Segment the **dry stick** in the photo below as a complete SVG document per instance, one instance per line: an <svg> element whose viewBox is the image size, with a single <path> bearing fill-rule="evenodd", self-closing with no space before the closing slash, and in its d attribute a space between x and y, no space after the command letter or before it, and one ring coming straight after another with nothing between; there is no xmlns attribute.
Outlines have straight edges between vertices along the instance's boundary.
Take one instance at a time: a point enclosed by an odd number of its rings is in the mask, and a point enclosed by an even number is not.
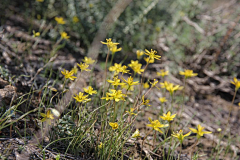
<svg viewBox="0 0 240 160"><path fill-rule="evenodd" d="M192 26L199 32L202 34L205 34L205 31L196 23L192 21L186 16L184 16L183 19L186 23Z"/></svg>
<svg viewBox="0 0 240 160"><path fill-rule="evenodd" d="M113 25L121 14L125 9L131 2L133 0L118 0L117 2L104 19L95 37L94 38L93 42L92 42L87 55L93 59L97 60L99 53L99 51L102 45L100 42L101 40L105 39L109 31L112 27Z"/></svg>

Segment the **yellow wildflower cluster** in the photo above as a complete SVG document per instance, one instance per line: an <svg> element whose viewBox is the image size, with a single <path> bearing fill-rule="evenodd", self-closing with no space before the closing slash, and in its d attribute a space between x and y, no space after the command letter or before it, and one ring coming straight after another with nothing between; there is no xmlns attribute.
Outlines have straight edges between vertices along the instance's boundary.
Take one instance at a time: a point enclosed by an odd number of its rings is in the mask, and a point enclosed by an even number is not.
<svg viewBox="0 0 240 160"><path fill-rule="evenodd" d="M193 77L199 75L197 73L193 73L193 71L191 70L185 70L184 72L180 71L179 73L180 75L184 75L186 79L187 78Z"/></svg>
<svg viewBox="0 0 240 160"><path fill-rule="evenodd" d="M162 83L160 83L161 87L161 88L165 88L168 92L169 90L169 92L172 96L174 92L178 90L182 90L180 89L184 88L179 85L175 85L172 83L165 81Z"/></svg>
<svg viewBox="0 0 240 160"><path fill-rule="evenodd" d="M109 124L112 128L114 130L118 129L118 125L119 126L117 122L112 123L114 122L109 122Z"/></svg>
<svg viewBox="0 0 240 160"><path fill-rule="evenodd" d="M90 63L91 64L95 62L95 61L90 58L86 57L85 56L83 61L86 63L82 63L78 64L77 62L77 66L73 66L75 67L70 70L72 71L65 70L65 69L62 71L60 72L65 76L65 80L66 79L74 80L76 78L78 77L73 76L73 74L77 74L78 69L77 67L78 65L82 73L82 71L90 71L90 69L88 69Z"/></svg>
<svg viewBox="0 0 240 160"><path fill-rule="evenodd" d="M128 95L122 93L122 90L119 90L111 89L109 90L111 91L106 93L106 97L102 97L102 99L106 99L108 101L109 100L113 100L117 102L120 102L118 101L123 100L124 101L126 96Z"/></svg>
<svg viewBox="0 0 240 160"><path fill-rule="evenodd" d="M88 98L89 95L84 95L84 93L80 92L79 93L79 94L74 97L73 98L78 102L83 102L83 103L91 101L91 98Z"/></svg>
<svg viewBox="0 0 240 160"><path fill-rule="evenodd" d="M143 70L145 69L141 69L142 65L142 64L139 63L137 59L136 61L131 60L131 64L128 64L129 68L130 66L134 72L140 74L145 71Z"/></svg>
<svg viewBox="0 0 240 160"><path fill-rule="evenodd" d="M40 36L40 32L35 32L35 30L33 30L33 37L39 37Z"/></svg>
<svg viewBox="0 0 240 160"><path fill-rule="evenodd" d="M130 75L130 78L129 76L127 80L123 79L124 81L125 83L126 81L127 87L128 88L132 87L131 86L139 84L139 82L138 81L134 82L132 77Z"/></svg>
<svg viewBox="0 0 240 160"><path fill-rule="evenodd" d="M160 120L154 120L153 122L151 118L148 118L151 124L147 124L148 127L152 127L154 131L155 130L161 133L163 133L161 129L160 131L160 128L168 127L168 124L162 124L158 121Z"/></svg>
<svg viewBox="0 0 240 160"><path fill-rule="evenodd" d="M176 114L171 115L171 113L169 110L166 115L164 112L162 117L161 115L160 118L164 120L165 120L169 121L167 122L173 121L174 117L175 119Z"/></svg>
<svg viewBox="0 0 240 160"><path fill-rule="evenodd" d="M159 97L159 101L162 103L167 102L167 99L165 97L161 97L160 99Z"/></svg>
<svg viewBox="0 0 240 160"><path fill-rule="evenodd" d="M231 81L232 84L235 85L235 90L237 91L240 87L240 81L238 81L238 80L235 76L234 81Z"/></svg>
<svg viewBox="0 0 240 160"><path fill-rule="evenodd" d="M142 101L141 105L143 105L152 106L148 103L151 101L146 99L146 101L144 97L144 96L142 96Z"/></svg>
<svg viewBox="0 0 240 160"><path fill-rule="evenodd" d="M128 73L129 71L128 69L127 71L127 66L123 65L122 67L122 64L119 64L115 63L114 66L109 67L109 71L114 72L115 76L116 75L121 72L122 73Z"/></svg>
<svg viewBox="0 0 240 160"><path fill-rule="evenodd" d="M69 36L68 36L66 32L62 32L60 33L61 35L61 39L69 39L71 37Z"/></svg>
<svg viewBox="0 0 240 160"><path fill-rule="evenodd" d="M132 138L136 138L141 137L140 134L139 129L135 129L137 130L133 133Z"/></svg>
<svg viewBox="0 0 240 160"><path fill-rule="evenodd" d="M105 40L108 42L103 42L101 41L102 44L106 44L108 48L112 53L112 54L116 54L115 53L122 50L122 48L117 48L117 45L120 43L116 43L112 42L112 39L110 38Z"/></svg>
<svg viewBox="0 0 240 160"><path fill-rule="evenodd" d="M81 64L77 64L81 70L82 71L90 71L90 69L88 69L89 65L85 63L79 63Z"/></svg>
<svg viewBox="0 0 240 160"><path fill-rule="evenodd" d="M199 124L198 124L197 129L191 128L189 128L192 132L197 134L197 139L199 139L205 134L209 134L213 132L204 131L202 130L206 127L203 127Z"/></svg>
<svg viewBox="0 0 240 160"><path fill-rule="evenodd" d="M138 61L139 60L140 60L142 55L144 55L144 51L137 50L136 53Z"/></svg>
<svg viewBox="0 0 240 160"><path fill-rule="evenodd" d="M52 122L50 121L54 119L54 115L51 113L51 110L48 110L46 114L44 113L40 113L40 115L44 118L40 121L42 122L47 121L48 125L49 124Z"/></svg>
<svg viewBox="0 0 240 160"><path fill-rule="evenodd" d="M90 57L84 57L83 63L84 62L87 64L92 64L96 61L94 60Z"/></svg>
<svg viewBox="0 0 240 160"><path fill-rule="evenodd" d="M189 136L191 133L191 131L184 135L183 136L183 132L181 129L180 131L175 133L174 131L172 135L172 136L178 138L179 142L182 144L185 137Z"/></svg>
<svg viewBox="0 0 240 160"><path fill-rule="evenodd" d="M162 69L162 70L159 71L161 72L157 72L157 75L163 77L164 78L167 74L168 76L168 71L166 71Z"/></svg>
<svg viewBox="0 0 240 160"><path fill-rule="evenodd" d="M75 23L79 22L79 18L76 16L75 15L72 19L73 22Z"/></svg>
<svg viewBox="0 0 240 160"><path fill-rule="evenodd" d="M69 72L70 71L63 69L65 70L60 72L65 76L65 79L75 80L74 79L78 77L73 76L74 72L74 70L72 70Z"/></svg>
<svg viewBox="0 0 240 160"><path fill-rule="evenodd" d="M66 23L63 18L64 17L55 17L55 21L59 24L65 24Z"/></svg>
<svg viewBox="0 0 240 160"><path fill-rule="evenodd" d="M130 108L130 111L125 111L131 115L138 115L135 113L134 112L135 109L134 108Z"/></svg>
<svg viewBox="0 0 240 160"><path fill-rule="evenodd" d="M144 53L150 57L148 57L149 59L148 58L149 64L151 60L151 63L154 63L154 59L159 60L160 60L161 56L157 55L156 56L157 51L151 49L151 51L149 51L146 49L145 48L146 53Z"/></svg>
<svg viewBox="0 0 240 160"><path fill-rule="evenodd" d="M110 83L114 86L124 85L124 83L122 83L121 84L120 79L119 80L117 76L113 78L115 79L113 80L108 80L106 81Z"/></svg>

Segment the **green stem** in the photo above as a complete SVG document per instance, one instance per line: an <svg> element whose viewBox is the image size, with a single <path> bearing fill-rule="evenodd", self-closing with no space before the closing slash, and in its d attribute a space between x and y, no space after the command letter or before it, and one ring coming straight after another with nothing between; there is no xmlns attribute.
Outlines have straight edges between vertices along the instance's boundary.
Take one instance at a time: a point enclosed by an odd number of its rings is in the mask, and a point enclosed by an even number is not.
<svg viewBox="0 0 240 160"><path fill-rule="evenodd" d="M184 107L183 107L185 103L185 92L186 80L186 76L184 79L184 86L182 94L182 102L181 106L180 119L182 115L183 110L184 112Z"/></svg>
<svg viewBox="0 0 240 160"><path fill-rule="evenodd" d="M105 71L104 80L103 93L102 98L104 96L105 92L105 88L107 75L107 64L109 57L110 51L108 48L108 53L106 58L105 67Z"/></svg>
<svg viewBox="0 0 240 160"><path fill-rule="evenodd" d="M112 131L110 145L109 153L107 159L108 160L109 160L111 153L112 144L113 136L113 132L115 131Z"/></svg>

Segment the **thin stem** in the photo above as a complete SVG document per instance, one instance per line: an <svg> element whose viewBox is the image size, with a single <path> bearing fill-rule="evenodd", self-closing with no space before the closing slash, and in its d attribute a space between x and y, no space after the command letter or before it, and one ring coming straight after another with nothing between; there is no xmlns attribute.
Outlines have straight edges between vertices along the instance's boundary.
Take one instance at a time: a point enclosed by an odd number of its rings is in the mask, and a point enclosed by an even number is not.
<svg viewBox="0 0 240 160"><path fill-rule="evenodd" d="M110 51L108 48L108 53L106 58L105 67L105 71L104 80L103 93L102 98L104 96L105 92L106 81L107 75L107 64L109 57Z"/></svg>
<svg viewBox="0 0 240 160"><path fill-rule="evenodd" d="M142 144L141 152L140 157L141 159L142 155L144 142L147 137L153 130L150 130L143 139Z"/></svg>
<svg viewBox="0 0 240 160"><path fill-rule="evenodd" d="M109 160L111 153L112 144L113 136L113 132L115 131L112 131L110 145L109 154L107 160Z"/></svg>
<svg viewBox="0 0 240 160"><path fill-rule="evenodd" d="M233 102L234 102L236 96L237 90L235 89L234 97L233 97L229 111L229 113L227 123L227 127L225 128L228 128L229 127L230 117L232 110L233 106ZM231 130L231 126L230 129L229 134Z"/></svg>
<svg viewBox="0 0 240 160"><path fill-rule="evenodd" d="M182 143L180 143L180 154L178 156L178 160L180 160L181 155L182 151Z"/></svg>
<svg viewBox="0 0 240 160"><path fill-rule="evenodd" d="M182 102L181 107L180 118L182 115L183 110L184 112L184 107L183 107L185 103L185 94L186 80L186 76L184 79L184 86L182 96Z"/></svg>

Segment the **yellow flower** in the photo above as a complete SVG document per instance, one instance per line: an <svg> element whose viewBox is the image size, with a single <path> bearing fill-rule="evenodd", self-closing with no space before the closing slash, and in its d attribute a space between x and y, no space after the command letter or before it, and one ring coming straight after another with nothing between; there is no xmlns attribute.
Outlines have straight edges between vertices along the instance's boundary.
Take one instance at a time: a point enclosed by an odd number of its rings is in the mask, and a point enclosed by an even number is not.
<svg viewBox="0 0 240 160"><path fill-rule="evenodd" d="M79 93L79 94L74 97L73 98L78 102L83 102L84 103L89 101L92 99L88 99L88 95L84 95L84 93L80 92Z"/></svg>
<svg viewBox="0 0 240 160"><path fill-rule="evenodd" d="M129 71L128 69L127 71L127 66L123 65L121 69L121 72L124 73L128 73Z"/></svg>
<svg viewBox="0 0 240 160"><path fill-rule="evenodd" d="M139 73L137 74L142 74L140 73L144 72L144 69L141 69L142 64L138 63L138 61L135 61L131 60L131 64L128 64L128 66L132 68L134 72Z"/></svg>
<svg viewBox="0 0 240 160"><path fill-rule="evenodd" d="M109 122L109 124L112 128L113 130L118 129L118 123L116 121L115 123Z"/></svg>
<svg viewBox="0 0 240 160"><path fill-rule="evenodd" d="M203 131L204 127L203 127L199 124L197 127L197 129L189 128L191 131L197 134L197 139L201 138L204 134L210 134L213 132Z"/></svg>
<svg viewBox="0 0 240 160"><path fill-rule="evenodd" d="M131 76L127 78L129 79L125 80L123 77L123 79L128 85L130 88L132 85L136 85L140 82L137 82L139 81L133 82L133 78Z"/></svg>
<svg viewBox="0 0 240 160"><path fill-rule="evenodd" d="M110 38L105 40L108 42L103 42L101 41L102 44L106 44L109 50L114 46L118 45L120 43L116 43L112 42L112 39Z"/></svg>
<svg viewBox="0 0 240 160"><path fill-rule="evenodd" d="M135 109L134 108L130 108L130 111L125 111L131 115L138 115L135 113L134 112Z"/></svg>
<svg viewBox="0 0 240 160"><path fill-rule="evenodd" d="M98 146L99 149L102 149L103 145L103 143L101 141L100 144Z"/></svg>
<svg viewBox="0 0 240 160"><path fill-rule="evenodd" d="M131 60L131 64L128 64L128 66L132 68L132 69L137 66L139 65L138 60L135 61ZM141 64L140 63L140 65L141 65Z"/></svg>
<svg viewBox="0 0 240 160"><path fill-rule="evenodd" d="M149 57L144 57L144 59L146 62L147 63L154 63L154 59L150 59Z"/></svg>
<svg viewBox="0 0 240 160"><path fill-rule="evenodd" d="M110 89L110 92L106 93L106 97L103 97L100 99L113 100L117 102L119 102L121 100L125 100L124 97L126 97L126 94L124 94L123 95L122 90L118 90Z"/></svg>
<svg viewBox="0 0 240 160"><path fill-rule="evenodd" d="M41 15L37 14L37 19L40 20L41 19Z"/></svg>
<svg viewBox="0 0 240 160"><path fill-rule="evenodd" d="M179 142L182 144L185 137L189 136L191 133L191 131L184 135L183 136L183 132L181 129L179 132L175 133L173 132L172 136L178 138Z"/></svg>
<svg viewBox="0 0 240 160"><path fill-rule="evenodd" d="M160 82L161 88L165 88L166 90L167 86L171 83L170 82L164 81L165 82L161 83Z"/></svg>
<svg viewBox="0 0 240 160"><path fill-rule="evenodd" d="M38 2L44 2L44 0L35 0Z"/></svg>
<svg viewBox="0 0 240 160"><path fill-rule="evenodd" d="M148 83L149 82L147 82L143 84L143 86L146 90L147 89L150 87Z"/></svg>
<svg viewBox="0 0 240 160"><path fill-rule="evenodd" d="M70 71L63 69L65 70L60 72L65 76L66 79L74 80L76 78L78 77L73 76L74 72L75 71L72 71L68 72Z"/></svg>
<svg viewBox="0 0 240 160"><path fill-rule="evenodd" d="M144 53L144 51L137 50L136 52L137 58L138 59L140 60L141 57Z"/></svg>
<svg viewBox="0 0 240 160"><path fill-rule="evenodd" d="M160 60L161 56L157 55L154 55L158 52L156 51L151 49L151 51L149 51L146 49L145 48L146 53L145 54L149 56L150 60L154 60L153 61L155 60L153 59Z"/></svg>
<svg viewBox="0 0 240 160"><path fill-rule="evenodd" d="M161 84L161 88L166 88L166 91L167 89L172 96L174 92L178 90L182 90L180 89L184 88L179 85L175 85L172 83L165 81L163 82L165 83L159 83Z"/></svg>
<svg viewBox="0 0 240 160"><path fill-rule="evenodd" d="M121 72L124 73L128 73L129 71L128 69L127 71L127 66L123 65L125 66L123 66L120 64L115 63L114 66L109 67L109 71L111 71L112 72L113 70L115 75Z"/></svg>
<svg viewBox="0 0 240 160"><path fill-rule="evenodd" d="M96 90L92 90L94 89L90 86L87 88L83 88L85 92L89 94L89 95L96 94L97 94L97 91Z"/></svg>
<svg viewBox="0 0 240 160"><path fill-rule="evenodd" d="M238 80L235 76L234 81L231 81L232 84L235 85L235 90L238 90L240 87L240 81L238 81Z"/></svg>
<svg viewBox="0 0 240 160"><path fill-rule="evenodd" d="M71 37L69 36L68 36L66 32L62 32L60 33L61 35L61 39L69 39Z"/></svg>
<svg viewBox="0 0 240 160"><path fill-rule="evenodd" d="M163 69L161 70L159 71L161 72L157 72L157 75L159 76L166 77L164 76L168 75L168 71L164 71Z"/></svg>
<svg viewBox="0 0 240 160"><path fill-rule="evenodd" d="M124 85L121 86L122 89L125 89L130 91L134 91L134 86L130 86L130 88L125 82Z"/></svg>
<svg viewBox="0 0 240 160"><path fill-rule="evenodd" d="M107 80L107 82L111 83L113 86L124 85L124 83L120 83L120 79L117 78L119 77L114 77L114 80Z"/></svg>
<svg viewBox="0 0 240 160"><path fill-rule="evenodd" d="M144 96L142 96L142 101L141 105L143 105L152 106L148 104L150 101L146 99L145 101Z"/></svg>
<svg viewBox="0 0 240 160"><path fill-rule="evenodd" d="M199 75L197 73L193 73L193 70L185 70L184 72L180 71L179 73L180 75L184 75L186 79L187 78L192 77Z"/></svg>
<svg viewBox="0 0 240 160"><path fill-rule="evenodd" d="M66 23L63 18L64 17L55 17L55 21L59 24L65 24Z"/></svg>
<svg viewBox="0 0 240 160"><path fill-rule="evenodd" d="M240 101L238 104L240 110Z"/></svg>
<svg viewBox="0 0 240 160"><path fill-rule="evenodd" d="M76 16L75 15L72 19L73 22L75 23L79 22L79 18Z"/></svg>
<svg viewBox="0 0 240 160"><path fill-rule="evenodd" d="M40 32L35 32L35 30L33 30L33 37L39 37L40 36Z"/></svg>
<svg viewBox="0 0 240 160"><path fill-rule="evenodd" d="M116 54L115 53L122 50L122 48L117 48L116 44L115 46L114 44L110 49L110 52L111 50L112 54Z"/></svg>
<svg viewBox="0 0 240 160"><path fill-rule="evenodd" d="M93 8L94 4L90 3L89 6L91 8Z"/></svg>
<svg viewBox="0 0 240 160"><path fill-rule="evenodd" d="M157 120L152 121L152 120L150 117L148 118L151 124L147 124L148 127L151 127L155 130L161 132L159 133L163 133L159 128L167 127L169 125L167 124L162 124Z"/></svg>
<svg viewBox="0 0 240 160"><path fill-rule="evenodd" d="M138 129L136 129L136 130L131 137L134 138L142 137L140 135L140 133Z"/></svg>
<svg viewBox="0 0 240 160"><path fill-rule="evenodd" d="M90 57L84 57L83 63L84 62L87 64L92 64L96 61L94 60Z"/></svg>
<svg viewBox="0 0 240 160"><path fill-rule="evenodd" d="M153 86L151 87L155 87L155 86L158 82L158 80L154 79L154 82L150 82L150 84Z"/></svg>
<svg viewBox="0 0 240 160"><path fill-rule="evenodd" d="M172 96L174 92L178 90L182 90L180 89L184 88L179 85L175 85L175 87L171 82L168 87L167 85L167 88L166 88L170 93Z"/></svg>
<svg viewBox="0 0 240 160"><path fill-rule="evenodd" d="M82 71L90 71L90 69L88 69L89 65L85 63L82 63L78 64L77 62L77 64L80 68L82 73Z"/></svg>
<svg viewBox="0 0 240 160"><path fill-rule="evenodd" d="M52 119L54 119L54 117L50 110L49 111L48 109L47 114L41 113L39 114L44 118L40 121L42 122L47 121L48 123L49 124L50 124Z"/></svg>
<svg viewBox="0 0 240 160"><path fill-rule="evenodd" d="M167 102L166 98L165 97L161 97L160 99L159 97L159 101L162 103Z"/></svg>
<svg viewBox="0 0 240 160"><path fill-rule="evenodd" d="M75 74L77 74L78 70L77 66L73 66L75 67L70 70Z"/></svg>
<svg viewBox="0 0 240 160"><path fill-rule="evenodd" d="M171 113L169 110L166 115L164 112L162 117L161 115L160 117L161 119L166 120L169 122L173 120L175 118L176 114L171 115Z"/></svg>

